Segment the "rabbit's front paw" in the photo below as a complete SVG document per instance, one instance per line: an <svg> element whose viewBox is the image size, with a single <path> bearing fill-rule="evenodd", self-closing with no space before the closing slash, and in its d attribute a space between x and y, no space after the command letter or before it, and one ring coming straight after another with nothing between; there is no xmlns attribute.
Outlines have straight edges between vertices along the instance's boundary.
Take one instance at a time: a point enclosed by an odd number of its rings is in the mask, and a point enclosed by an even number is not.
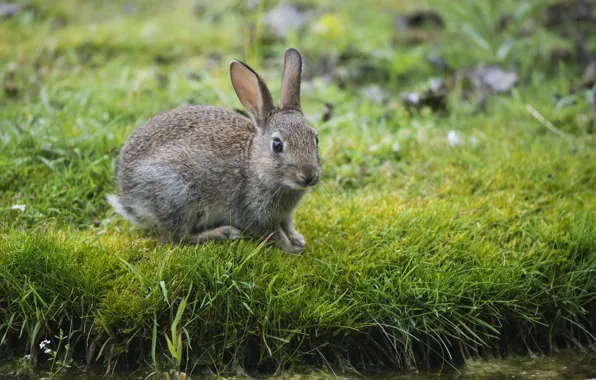
<svg viewBox="0 0 596 380"><path fill-rule="evenodd" d="M303 250L304 252L305 247L301 246L289 245L290 246L281 247L280 245L280 247L284 252L292 254L297 254L302 252Z"/></svg>
<svg viewBox="0 0 596 380"><path fill-rule="evenodd" d="M278 245L282 250L286 252L295 254L301 252L305 249L305 241L303 236L296 232L291 235L286 233L282 227L283 226L278 226L275 233L274 237ZM297 244L302 241L302 246ZM298 238L301 238L301 240L294 240ZM292 236L292 239L289 237Z"/></svg>
<svg viewBox="0 0 596 380"><path fill-rule="evenodd" d="M292 219L288 218L281 223L281 228L287 237L291 246L303 249L306 247L306 240L302 234L301 234L294 228Z"/></svg>
<svg viewBox="0 0 596 380"><path fill-rule="evenodd" d="M303 249L306 247L306 240L304 236L294 229L289 236L291 245L297 247L299 247Z"/></svg>

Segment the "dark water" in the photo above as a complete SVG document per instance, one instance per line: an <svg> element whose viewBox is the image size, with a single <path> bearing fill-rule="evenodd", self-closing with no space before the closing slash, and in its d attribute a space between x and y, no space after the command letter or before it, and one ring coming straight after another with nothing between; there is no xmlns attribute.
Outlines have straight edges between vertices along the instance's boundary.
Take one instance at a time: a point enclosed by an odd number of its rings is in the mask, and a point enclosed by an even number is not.
<svg viewBox="0 0 596 380"><path fill-rule="evenodd" d="M547 379L551 380L591 379L596 380L596 352L565 351L555 355L547 356L523 357L512 357L504 359L478 359L472 360L456 369L449 368L440 373L432 372L411 372L407 373L385 372L370 373L363 376L353 373L347 373L317 370L312 370L301 373L285 373L280 378L296 380L302 379L307 380L370 378L378 379L421 380L439 379L444 380L460 379L467 380L496 380L503 379L530 380ZM27 370L23 367L22 360L0 366L0 379L39 379L49 374L43 372ZM134 372L132 373L115 373L111 379L119 380L130 379L177 379L172 373L167 376L163 374L151 374L151 372ZM79 370L71 370L53 379L78 380L94 380L105 379L104 373L83 372ZM204 374L192 375L193 379L217 378L216 376ZM270 379L273 377L256 376L256 378ZM225 376L229 379L234 377Z"/></svg>

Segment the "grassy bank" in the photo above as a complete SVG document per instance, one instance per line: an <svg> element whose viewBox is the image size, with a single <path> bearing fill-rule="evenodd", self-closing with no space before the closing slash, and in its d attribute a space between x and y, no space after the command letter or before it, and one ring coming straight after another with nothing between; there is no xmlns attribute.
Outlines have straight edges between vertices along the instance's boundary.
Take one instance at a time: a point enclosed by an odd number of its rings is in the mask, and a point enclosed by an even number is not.
<svg viewBox="0 0 596 380"><path fill-rule="evenodd" d="M546 25L548 3L526 7L510 0L497 9L490 1L463 1L461 7L428 1L441 16L444 26L396 30L394 15L418 9L416 2L382 2L363 9L356 0L344 4L301 2L312 19L303 30L276 38L263 20L274 4L251 8L238 0L217 5L180 1L168 6L145 1L134 4L116 1L108 5L66 0L49 5L37 0L0 23L0 146L0 358L31 357L22 361L23 369L36 363L48 370L48 355L39 345L45 338L58 356L53 371L65 362L94 363L104 369L143 366L199 373L207 368L219 373L241 369L274 371L305 363L361 372L382 365L397 368L455 363L476 354L503 355L514 351L531 352L593 343L596 326L596 148L590 89L578 89L584 65L571 37ZM302 108L320 135L325 181L308 196L297 211L296 226L310 243L302 256L292 256L254 241L188 247L157 244L157 236L136 230L110 210L104 196L114 192L114 160L127 135L153 114L191 102L240 108L228 79L228 60L237 57L260 69L275 95L280 91L282 52L290 45L299 48L306 62ZM518 73L518 85L506 93L488 96L460 78L479 62L495 62ZM408 111L399 92L425 90L432 76L444 77L450 84L446 110ZM502 11L516 15L508 28L496 33ZM428 63L427 56L442 56L450 70ZM553 61L553 51L569 51L567 60ZM332 115L323 121L327 103L333 105Z"/></svg>

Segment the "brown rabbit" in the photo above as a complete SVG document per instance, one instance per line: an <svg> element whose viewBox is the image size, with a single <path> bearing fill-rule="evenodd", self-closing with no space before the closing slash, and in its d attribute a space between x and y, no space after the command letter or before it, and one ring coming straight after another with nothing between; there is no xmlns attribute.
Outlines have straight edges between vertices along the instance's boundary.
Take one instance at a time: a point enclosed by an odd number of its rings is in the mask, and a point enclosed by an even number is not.
<svg viewBox="0 0 596 380"><path fill-rule="evenodd" d="M271 234L279 246L286 252L296 253L305 249L305 239L293 226L293 211L308 189L318 183L321 173L317 133L307 122L301 110L300 93L302 58L296 49L288 49L285 54L280 108L275 107L270 92L261 77L245 64L235 60L230 65L231 82L240 101L250 114L250 119L228 109L209 106L196 106L182 107L157 115L132 133L124 145L117 162L117 174L120 196L111 195L106 198L116 211L134 223L143 226L156 226L163 240L183 241L198 243L209 240L233 239L243 236L264 237Z"/></svg>

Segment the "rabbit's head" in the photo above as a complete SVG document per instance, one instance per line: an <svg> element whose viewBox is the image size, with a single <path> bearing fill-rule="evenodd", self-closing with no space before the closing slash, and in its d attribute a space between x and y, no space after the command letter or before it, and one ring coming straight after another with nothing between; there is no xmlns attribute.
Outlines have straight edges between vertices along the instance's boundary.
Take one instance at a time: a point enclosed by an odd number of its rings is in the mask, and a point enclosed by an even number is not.
<svg viewBox="0 0 596 380"><path fill-rule="evenodd" d="M284 70L281 91L281 107L275 107L270 92L261 77L245 64L239 61L232 61L230 68L231 80L240 101L250 114L257 131L252 143L251 160L249 164L258 177L269 185L289 187L295 189L304 189L318 183L321 174L317 132L307 122L301 110L300 99L300 88L302 68L302 58L296 49L288 49L285 54Z"/></svg>

